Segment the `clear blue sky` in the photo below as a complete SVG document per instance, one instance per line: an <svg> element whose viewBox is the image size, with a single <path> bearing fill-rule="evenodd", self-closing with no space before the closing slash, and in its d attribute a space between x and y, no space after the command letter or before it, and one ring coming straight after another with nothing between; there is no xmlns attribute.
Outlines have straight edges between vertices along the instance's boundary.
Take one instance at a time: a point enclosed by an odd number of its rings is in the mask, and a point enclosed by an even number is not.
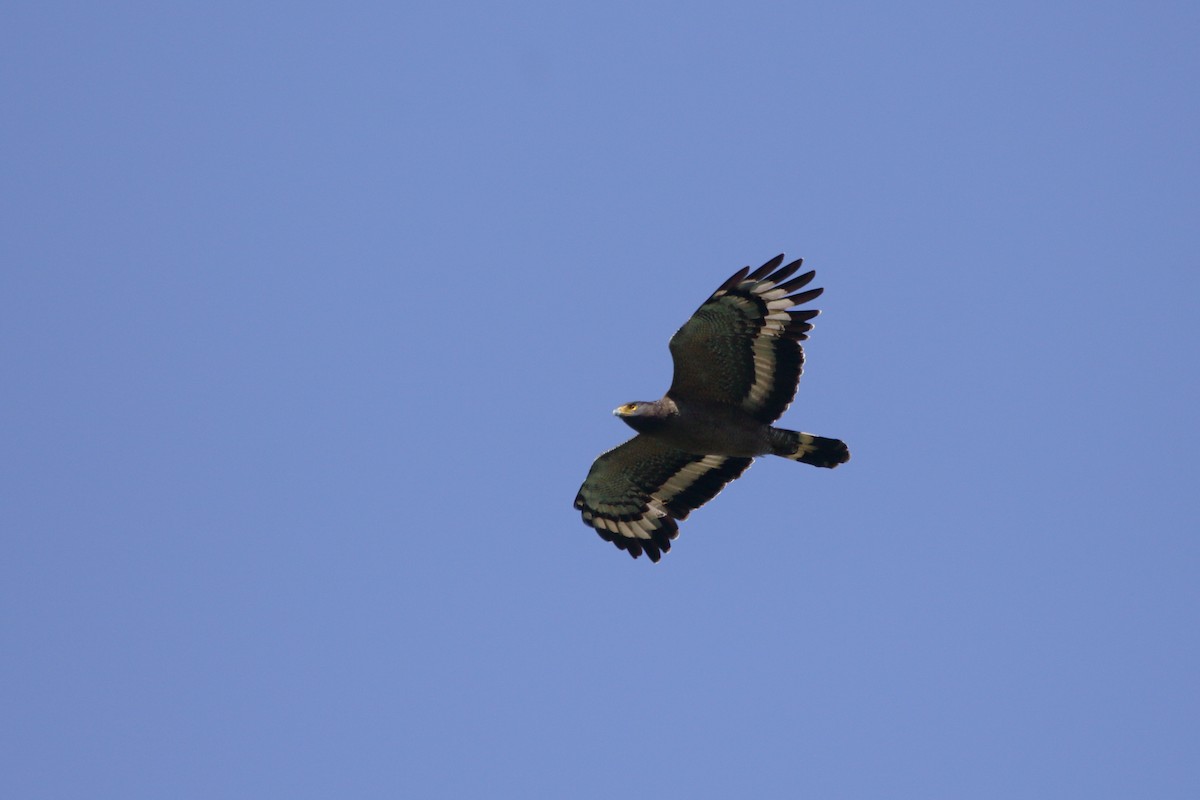
<svg viewBox="0 0 1200 800"><path fill-rule="evenodd" d="M1200 522L1197 511L1200 217L1200 6L1188 2L838 3L160 4L11 2L0 15L0 356L3 376L0 492L0 773L8 798L780 797L853 798L1200 797ZM805 258L826 290L798 400L783 422L850 442L854 460L834 472L765 459L689 520L662 564L631 560L581 525L571 501L593 458L630 432L608 412L624 401L658 397L671 379L667 338L724 278L782 251Z"/></svg>

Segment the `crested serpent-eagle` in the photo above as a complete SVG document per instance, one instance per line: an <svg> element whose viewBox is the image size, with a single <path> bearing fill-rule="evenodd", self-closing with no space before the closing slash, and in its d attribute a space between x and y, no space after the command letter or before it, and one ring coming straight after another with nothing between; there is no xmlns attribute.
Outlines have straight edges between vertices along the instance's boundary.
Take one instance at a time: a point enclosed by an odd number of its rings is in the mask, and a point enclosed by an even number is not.
<svg viewBox="0 0 1200 800"><path fill-rule="evenodd" d="M596 458L574 502L586 525L635 558L644 553L656 563L678 535L678 521L711 499L729 482L739 477L757 456L774 455L820 467L834 468L851 457L844 441L772 427L794 399L804 359L802 346L819 310L789 310L817 298L824 290L817 288L793 294L813 281L813 270L792 279L803 263L800 259L781 267L784 258L781 254L754 271L744 266L713 293L669 341L675 376L665 396L658 400L630 402L612 412L636 431L638 435Z"/></svg>

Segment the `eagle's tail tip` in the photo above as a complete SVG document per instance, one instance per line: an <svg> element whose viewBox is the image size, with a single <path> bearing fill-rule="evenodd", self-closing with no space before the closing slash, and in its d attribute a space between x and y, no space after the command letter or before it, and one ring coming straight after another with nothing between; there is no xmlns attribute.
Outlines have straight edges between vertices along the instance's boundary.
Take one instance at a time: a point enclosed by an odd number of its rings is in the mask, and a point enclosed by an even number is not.
<svg viewBox="0 0 1200 800"><path fill-rule="evenodd" d="M819 436L812 434L776 428L772 428L771 432L772 454L818 467L833 468L851 459L847 445L841 440Z"/></svg>

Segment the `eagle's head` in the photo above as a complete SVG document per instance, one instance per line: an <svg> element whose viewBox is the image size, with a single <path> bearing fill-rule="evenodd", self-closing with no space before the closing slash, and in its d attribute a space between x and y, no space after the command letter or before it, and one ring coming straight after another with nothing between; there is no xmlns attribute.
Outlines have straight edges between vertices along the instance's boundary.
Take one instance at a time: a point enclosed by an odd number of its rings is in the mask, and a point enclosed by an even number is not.
<svg viewBox="0 0 1200 800"><path fill-rule="evenodd" d="M672 417L678 414L678 410L674 402L667 398L663 398L657 401L637 401L626 403L613 410L613 414L624 421L635 430L641 432L653 430L659 427Z"/></svg>

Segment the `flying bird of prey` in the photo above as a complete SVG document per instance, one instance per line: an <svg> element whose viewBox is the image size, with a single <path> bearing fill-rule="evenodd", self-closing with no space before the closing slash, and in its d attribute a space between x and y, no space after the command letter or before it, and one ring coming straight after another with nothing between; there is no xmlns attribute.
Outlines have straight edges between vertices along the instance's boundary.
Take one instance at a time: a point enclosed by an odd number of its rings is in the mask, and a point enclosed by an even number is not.
<svg viewBox="0 0 1200 800"><path fill-rule="evenodd" d="M781 267L784 257L780 254L752 272L746 266L723 283L673 336L669 345L674 364L673 383L661 400L628 402L612 412L638 433L633 438L596 458L574 502L585 524L636 559L644 552L656 563L678 535L677 521L716 496L727 483L739 477L757 456L774 455L820 467L834 468L851 457L844 441L772 427L794 399L804 359L800 341L805 341L819 310L788 310L819 297L823 288L792 294L812 282L813 270L791 279L803 263L800 259Z"/></svg>

